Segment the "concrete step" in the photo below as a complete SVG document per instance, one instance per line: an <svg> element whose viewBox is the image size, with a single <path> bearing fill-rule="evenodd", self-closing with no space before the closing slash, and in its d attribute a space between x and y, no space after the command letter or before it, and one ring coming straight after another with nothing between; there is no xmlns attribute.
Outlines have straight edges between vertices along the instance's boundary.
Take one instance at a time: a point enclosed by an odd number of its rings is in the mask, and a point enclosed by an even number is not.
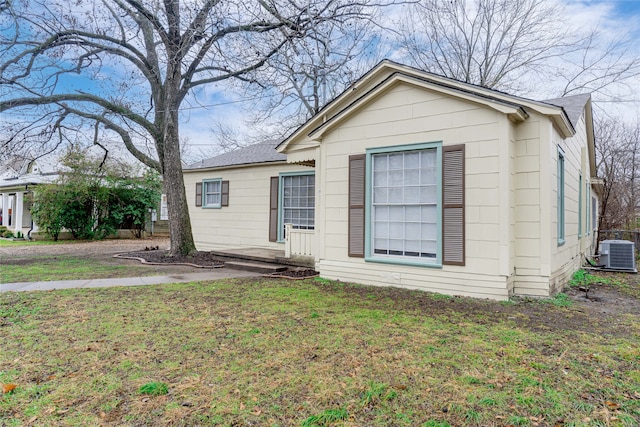
<svg viewBox="0 0 640 427"><path fill-rule="evenodd" d="M248 271L260 273L265 274L270 274L287 270L289 268L282 265L265 263L257 262L235 261L225 261L225 267L244 271Z"/></svg>

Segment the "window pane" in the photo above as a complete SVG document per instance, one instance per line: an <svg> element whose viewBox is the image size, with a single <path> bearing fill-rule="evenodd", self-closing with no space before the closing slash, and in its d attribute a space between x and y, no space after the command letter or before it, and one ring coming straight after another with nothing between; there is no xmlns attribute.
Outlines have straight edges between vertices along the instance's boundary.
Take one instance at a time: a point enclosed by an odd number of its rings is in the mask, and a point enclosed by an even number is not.
<svg viewBox="0 0 640 427"><path fill-rule="evenodd" d="M401 153L397 154L390 154L389 157L389 169L392 170L402 170L403 168L403 159L404 155Z"/></svg>
<svg viewBox="0 0 640 427"><path fill-rule="evenodd" d="M389 219L389 208L386 206L378 206L374 207L374 219L377 221L385 221Z"/></svg>
<svg viewBox="0 0 640 427"><path fill-rule="evenodd" d="M421 187L421 191L420 200L423 203L435 203L437 199L437 187L434 185L428 185L430 186L425 186Z"/></svg>
<svg viewBox="0 0 640 427"><path fill-rule="evenodd" d="M404 216L404 208L401 206L390 206L389 209L389 217L391 220L398 221L403 220Z"/></svg>
<svg viewBox="0 0 640 427"><path fill-rule="evenodd" d="M389 225L389 232L391 237L394 238L403 238L404 236L403 223L401 222L391 222Z"/></svg>
<svg viewBox="0 0 640 427"><path fill-rule="evenodd" d="M421 151L421 168L426 168L430 167L435 169L437 167L436 162L436 151L435 149L431 149L429 150L425 150Z"/></svg>
<svg viewBox="0 0 640 427"><path fill-rule="evenodd" d="M375 249L384 250L386 254L386 252L388 249L388 239L375 239L374 241L374 245Z"/></svg>
<svg viewBox="0 0 640 427"><path fill-rule="evenodd" d="M374 193L373 202L377 204L378 203L387 203L388 201L388 189L386 188L375 188Z"/></svg>
<svg viewBox="0 0 640 427"><path fill-rule="evenodd" d="M422 225L422 230L421 234L422 240L433 240L435 241L437 237L437 233L436 224L432 224L424 223Z"/></svg>
<svg viewBox="0 0 640 427"><path fill-rule="evenodd" d="M407 238L411 238L415 239L420 237L421 231L420 223L405 223L405 232L404 236Z"/></svg>
<svg viewBox="0 0 640 427"><path fill-rule="evenodd" d="M403 189L401 188L391 188L393 189L389 189L389 203L393 203L395 204L402 203L403 201Z"/></svg>
<svg viewBox="0 0 640 427"><path fill-rule="evenodd" d="M376 238L380 238L384 237L385 238L389 236L389 224L385 222L376 222L374 228L374 235Z"/></svg>
<svg viewBox="0 0 640 427"><path fill-rule="evenodd" d="M373 183L375 187L386 186L388 181L387 176L387 172L385 171L381 171L383 172L374 172L374 181Z"/></svg>
<svg viewBox="0 0 640 427"><path fill-rule="evenodd" d="M437 209L435 205L430 205L432 206L423 206L419 209L421 209L421 218L423 222L428 222L435 223L437 220Z"/></svg>
<svg viewBox="0 0 640 427"><path fill-rule="evenodd" d="M386 155L378 155L374 157L373 162L373 167L374 171L385 171L388 169L387 164L388 160L388 156Z"/></svg>
<svg viewBox="0 0 640 427"><path fill-rule="evenodd" d="M420 202L420 187L405 187L404 192L404 202L410 204L416 204Z"/></svg>
<svg viewBox="0 0 640 427"><path fill-rule="evenodd" d="M412 254L404 253L407 255L414 256L418 256L421 249L421 244L419 240L407 240L405 243L405 252L412 252Z"/></svg>
<svg viewBox="0 0 640 427"><path fill-rule="evenodd" d="M410 206L405 208L405 219L408 221L415 221L419 222L421 219L421 207L417 206Z"/></svg>
<svg viewBox="0 0 640 427"><path fill-rule="evenodd" d="M392 251L399 252L403 252L404 250L404 242L403 240L395 239L390 239L389 242L389 250Z"/></svg>
<svg viewBox="0 0 640 427"><path fill-rule="evenodd" d="M417 170L420 166L420 152L410 152L405 154L404 159L404 168L407 169L412 168Z"/></svg>
<svg viewBox="0 0 640 427"><path fill-rule="evenodd" d="M404 185L407 185L416 186L420 184L420 171L417 169L406 169L404 175Z"/></svg>
<svg viewBox="0 0 640 427"><path fill-rule="evenodd" d="M400 169L400 171L390 171L389 174L389 181L388 185L394 187L398 187L403 185L403 173Z"/></svg>

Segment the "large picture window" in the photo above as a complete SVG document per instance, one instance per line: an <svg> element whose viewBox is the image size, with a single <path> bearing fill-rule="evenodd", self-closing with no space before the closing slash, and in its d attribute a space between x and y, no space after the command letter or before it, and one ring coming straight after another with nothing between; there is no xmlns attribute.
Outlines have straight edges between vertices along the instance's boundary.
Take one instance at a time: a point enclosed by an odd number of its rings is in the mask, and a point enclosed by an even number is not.
<svg viewBox="0 0 640 427"><path fill-rule="evenodd" d="M315 176L307 174L305 175L285 175L281 176L281 191L282 197L281 204L282 208L281 215L281 224L282 236L284 239L284 224L292 224L294 229L314 229L315 219Z"/></svg>
<svg viewBox="0 0 640 427"><path fill-rule="evenodd" d="M370 256L394 259L402 258L435 263L438 255L438 209L440 191L439 187L438 148L426 148L417 150L372 153L370 161L370 199L371 213Z"/></svg>

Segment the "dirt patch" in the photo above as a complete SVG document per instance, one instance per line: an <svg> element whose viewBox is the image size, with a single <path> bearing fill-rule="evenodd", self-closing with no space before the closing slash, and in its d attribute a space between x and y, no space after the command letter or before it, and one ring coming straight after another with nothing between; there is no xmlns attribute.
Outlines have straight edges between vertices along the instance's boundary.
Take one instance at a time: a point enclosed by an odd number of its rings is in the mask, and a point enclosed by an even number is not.
<svg viewBox="0 0 640 427"><path fill-rule="evenodd" d="M30 244L0 247L0 259L6 260L18 257L41 255L103 255L110 256L116 253L142 251L147 247L157 247L160 249L169 249L169 238L147 238L145 239L120 239L76 242L72 241L56 244L42 245Z"/></svg>
<svg viewBox="0 0 640 427"><path fill-rule="evenodd" d="M130 277L138 276L182 274L197 272L202 272L201 268L185 265L164 263L160 265L142 265L138 260L114 258L114 255L122 253L139 252L151 247L157 247L161 250L167 251L169 247L169 238L147 238L145 239L120 239L96 241L86 241L80 242L70 241L57 244L42 245L30 244L0 247L0 265L20 265L27 266L43 262L46 257L47 262L58 259L73 257L83 258L87 262L95 265L132 266L143 266L146 268L135 270L129 270ZM105 278L101 274L99 278Z"/></svg>
<svg viewBox="0 0 640 427"><path fill-rule="evenodd" d="M213 268L223 266L224 262L218 257L209 253L211 252L201 251L195 252L189 255L170 255L168 250L161 250L150 248L150 250L135 252L131 252L117 255L120 258L135 258L151 264L185 264L207 268Z"/></svg>
<svg viewBox="0 0 640 427"><path fill-rule="evenodd" d="M613 337L627 337L632 330L629 322L625 321L625 315L640 315L640 299L633 294L640 289L639 275L622 275L619 280L623 282L624 288L620 285L604 284L592 285L589 294L590 299L585 298L585 293L575 288L569 288L565 290L569 300L568 306L556 306L553 299L523 298L515 298L511 301L500 303L490 300L481 300L464 297L453 297L425 292L394 288L361 286L345 284L341 287L341 292L357 293L362 300L383 298L391 300L398 309L405 309L409 307L427 316L451 313L464 313L470 322L488 325L506 321L511 322L517 327L539 332L574 331L592 333L597 329ZM321 285L332 288L336 285L328 283Z"/></svg>
<svg viewBox="0 0 640 427"><path fill-rule="evenodd" d="M266 275L264 277L280 278L295 279L303 279L318 276L319 274L318 272L312 269L296 268L298 269L292 269L272 274Z"/></svg>

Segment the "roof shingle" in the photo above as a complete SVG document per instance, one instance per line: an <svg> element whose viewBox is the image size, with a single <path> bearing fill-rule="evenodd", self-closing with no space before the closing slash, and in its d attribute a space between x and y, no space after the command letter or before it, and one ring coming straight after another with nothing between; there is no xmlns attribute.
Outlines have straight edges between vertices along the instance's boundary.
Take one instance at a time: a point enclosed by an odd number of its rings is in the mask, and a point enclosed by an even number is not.
<svg viewBox="0 0 640 427"><path fill-rule="evenodd" d="M275 148L279 145L280 141L276 140L271 140L251 145L207 159L189 165L184 168L186 170L203 169L262 163L286 161L286 155L277 152Z"/></svg>

